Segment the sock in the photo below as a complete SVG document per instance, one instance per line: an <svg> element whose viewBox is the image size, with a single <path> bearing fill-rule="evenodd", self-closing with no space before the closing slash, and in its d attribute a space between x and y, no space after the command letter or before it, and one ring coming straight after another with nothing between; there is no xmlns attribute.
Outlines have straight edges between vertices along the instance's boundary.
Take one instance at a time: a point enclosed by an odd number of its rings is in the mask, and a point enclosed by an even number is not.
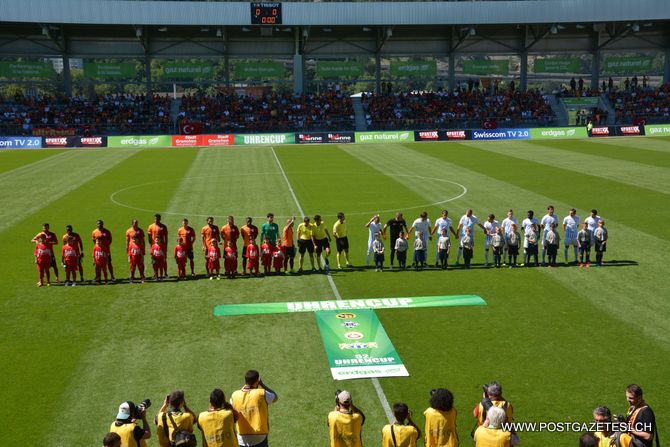
<svg viewBox="0 0 670 447"><path fill-rule="evenodd" d="M458 264L460 260L462 253L462 247L459 247L457 255L456 263Z"/></svg>
<svg viewBox="0 0 670 447"><path fill-rule="evenodd" d="M489 250L485 250L485 264L488 265L489 261Z"/></svg>
<svg viewBox="0 0 670 447"><path fill-rule="evenodd" d="M574 258L575 262L577 262L578 256L578 249L575 245L574 250Z"/></svg>
<svg viewBox="0 0 670 447"><path fill-rule="evenodd" d="M337 259L338 266L341 266L341 254L339 251L336 255L336 259Z"/></svg>
<svg viewBox="0 0 670 447"><path fill-rule="evenodd" d="M542 261L543 265L545 263L546 255L546 250L544 247L542 250Z"/></svg>
<svg viewBox="0 0 670 447"><path fill-rule="evenodd" d="M565 262L568 262L568 248L566 245L564 248L564 254Z"/></svg>
<svg viewBox="0 0 670 447"><path fill-rule="evenodd" d="M369 250L366 256L366 266L369 266L370 264L370 252Z"/></svg>

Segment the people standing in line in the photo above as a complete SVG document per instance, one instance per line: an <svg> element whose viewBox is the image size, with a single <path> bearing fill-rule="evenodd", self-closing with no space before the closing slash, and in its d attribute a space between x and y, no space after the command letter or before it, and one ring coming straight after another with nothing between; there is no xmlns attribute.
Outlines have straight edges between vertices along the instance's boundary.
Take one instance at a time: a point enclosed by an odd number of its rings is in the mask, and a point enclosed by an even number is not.
<svg viewBox="0 0 670 447"><path fill-rule="evenodd" d="M502 264L503 250L504 244L505 246L504 239L502 233L502 229L499 227L496 228L496 233L491 236L491 240L490 244L493 254L493 263L496 268L500 268Z"/></svg>
<svg viewBox="0 0 670 447"><path fill-rule="evenodd" d="M509 267L513 268L517 266L517 257L519 254L519 247L521 243L521 237L517 229L517 225L513 222L510 227L510 232L506 236L506 243L505 245L508 256Z"/></svg>
<svg viewBox="0 0 670 447"><path fill-rule="evenodd" d="M439 247L440 243L439 239L443 237L446 229L446 237L450 246L450 231L456 238L458 237L456 231L454 230L452 220L448 216L449 214L447 209L441 211L441 217L437 219L434 226L431 230L431 235L437 234L437 242L436 259L435 266L438 267L447 268L441 264L443 264L440 258L440 249Z"/></svg>
<svg viewBox="0 0 670 447"><path fill-rule="evenodd" d="M608 232L605 226L605 221L601 219L598 222L598 226L593 233L593 237L595 244L596 260L596 264L599 268L603 263L604 254L607 249L608 236Z"/></svg>
<svg viewBox="0 0 670 447"><path fill-rule="evenodd" d="M391 242L390 263L390 267L393 268L396 253L395 242L398 238L401 233L408 234L408 230L407 225L402 213L397 212L394 217L385 223L382 229L382 238L386 240L386 231L388 227L390 235L389 239Z"/></svg>
<svg viewBox="0 0 670 447"><path fill-rule="evenodd" d="M310 222L310 217L305 216L302 223L299 224L297 230L298 250L299 254L298 263L299 264L298 273L302 273L303 271L304 254L307 252L309 256L310 263L312 272L316 271L314 263L314 244L312 238L313 225Z"/></svg>
<svg viewBox="0 0 670 447"><path fill-rule="evenodd" d="M368 242L366 258L366 266L369 267L370 265L370 257L373 251L372 249L372 245L375 239L374 235L381 232L380 215L376 214L364 225L368 230Z"/></svg>
<svg viewBox="0 0 670 447"><path fill-rule="evenodd" d="M584 221L582 230L580 230L578 234L577 241L579 249L579 267L590 267L590 260L591 244L592 236L591 232L588 227L588 223Z"/></svg>
<svg viewBox="0 0 670 447"><path fill-rule="evenodd" d="M459 441L456 424L457 412L453 405L454 401L454 396L447 388L440 388L431 390L430 397L430 407L424 411L425 421L425 447L459 447Z"/></svg>
<svg viewBox="0 0 670 447"><path fill-rule="evenodd" d="M248 254L247 252L252 240L254 240L258 237L259 231L258 227L254 226L252 217L247 217L245 225L240 228L240 232L242 236L244 244L242 252L242 275L246 275L247 266L248 262Z"/></svg>
<svg viewBox="0 0 670 447"><path fill-rule="evenodd" d="M77 251L78 257L78 269L80 276L80 282L84 282L83 265L83 257L84 249L83 242L79 233L74 232L72 225L66 225L66 233L62 237L63 243L69 240L71 236L73 239L72 247Z"/></svg>
<svg viewBox="0 0 670 447"><path fill-rule="evenodd" d="M508 238L512 231L512 224L518 229L518 222L514 215L513 209L509 209L507 212L506 218L502 221L500 225L503 230L503 236L505 240L503 259L503 264L505 263L505 259L509 256Z"/></svg>
<svg viewBox="0 0 670 447"><path fill-rule="evenodd" d="M406 268L407 253L408 249L408 244L406 239L402 231L401 231L393 244L394 250L397 256L398 264L399 269L405 270Z"/></svg>
<svg viewBox="0 0 670 447"><path fill-rule="evenodd" d="M424 253L423 258L424 265L422 265L422 268L425 268L425 264L428 260L428 241L432 240L431 229L431 222L426 211L423 211L417 219L415 219L413 223L408 232L406 237L409 237L411 232L415 230L415 238L421 237L423 244L423 249Z"/></svg>
<svg viewBox="0 0 670 447"><path fill-rule="evenodd" d="M546 265L547 243L547 234L551 229L553 225L558 226L558 217L554 213L554 208L551 204L547 208L547 214L541 219L540 225L542 228L542 265L545 266Z"/></svg>
<svg viewBox="0 0 670 447"><path fill-rule="evenodd" d="M534 216L534 210L527 210L527 216L522 222L521 227L523 231L524 242L523 246L524 250L524 259L523 266L528 264L527 258L531 257L530 256L529 252L529 242L530 236L533 231L533 225L538 226L539 222ZM532 246L530 249L533 250Z"/></svg>
<svg viewBox="0 0 670 447"><path fill-rule="evenodd" d="M182 226L178 229L177 234L177 240L182 241L184 249L190 265L191 277L195 279L194 264L194 256L193 245L196 239L196 233L194 229L189 226L189 222L187 218L182 219ZM185 279L185 271L184 274L182 279Z"/></svg>
<svg viewBox="0 0 670 447"><path fill-rule="evenodd" d="M461 255L463 254L463 245L462 240L466 234L466 230L469 229L469 238L470 236L469 244L473 250L474 246L474 226L478 225L484 232L486 235L486 228L482 225L477 217L473 215L473 209L467 209L465 214L460 219L458 227L456 231L459 233L461 240L459 244L459 248L455 265L459 265ZM468 266L469 269L469 263Z"/></svg>
<svg viewBox="0 0 670 447"><path fill-rule="evenodd" d="M203 254L205 259L206 277L209 277L211 273L209 269L209 261L208 252L213 240L220 242L220 230L218 226L214 224L214 218L210 216L206 220L206 224L201 230L201 243Z"/></svg>
<svg viewBox="0 0 670 447"><path fill-rule="evenodd" d="M551 223L550 229L545 233L545 244L548 257L549 267L556 267L556 262L557 254L560 243L560 237L556 229L557 225L556 223Z"/></svg>
<svg viewBox="0 0 670 447"><path fill-rule="evenodd" d="M352 266L349 257L349 245L346 220L343 212L339 212L337 215L337 220L333 226L333 234L336 244L337 256L336 254L338 269L342 269L342 264L345 264L348 268Z"/></svg>
<svg viewBox="0 0 670 447"><path fill-rule="evenodd" d="M282 233L282 249L284 252L284 263L283 268L285 273L289 267L292 274L294 267L294 262L296 251L294 240L294 233L293 228L295 220L295 216L291 217L293 218L288 219Z"/></svg>
<svg viewBox="0 0 670 447"><path fill-rule="evenodd" d="M376 271L379 272L383 271L385 247L381 237L380 233L375 233L375 239L372 246L374 254L374 260Z"/></svg>
<svg viewBox="0 0 670 447"><path fill-rule="evenodd" d="M437 255L439 263L438 266L445 271L448 267L448 260L451 246L451 242L447 228L443 228L437 242Z"/></svg>
<svg viewBox="0 0 670 447"><path fill-rule="evenodd" d="M489 214L486 222L483 224L485 232L485 260L484 267L488 267L489 263L489 252L491 248L492 239L497 233L500 226L498 222L495 219L495 214Z"/></svg>
<svg viewBox="0 0 670 447"><path fill-rule="evenodd" d="M161 215L157 213L154 216L154 223L147 228L147 235L149 244L152 245L158 244L160 247L164 256L164 260L168 252L168 229L166 225L162 223ZM166 261L163 266L163 276L168 277L167 265Z"/></svg>
<svg viewBox="0 0 670 447"><path fill-rule="evenodd" d="M576 208L571 208L568 215L563 219L564 241L564 258L565 264L569 264L568 253L568 247L572 246L574 254L574 263L577 264L578 260L578 249L577 236L579 231L580 219L576 214Z"/></svg>
<svg viewBox="0 0 670 447"><path fill-rule="evenodd" d="M58 243L58 238L56 234L50 231L50 227L49 223L44 223L42 227L42 231L37 234L31 241L32 243L37 244L40 242L44 244L51 254L50 262L49 267L53 268L55 277L57 283L60 283L59 277L58 264L55 253L54 248Z"/></svg>
<svg viewBox="0 0 670 447"><path fill-rule="evenodd" d="M474 245L473 238L471 234L471 228L467 227L463 236L460 241L459 252L463 254L464 262L464 268L469 269L471 266L471 261L474 255Z"/></svg>
<svg viewBox="0 0 670 447"><path fill-rule="evenodd" d="M413 263L414 265L415 271L422 270L425 268L426 262L426 248L421 230L416 233L416 237L414 241Z"/></svg>
<svg viewBox="0 0 670 447"><path fill-rule="evenodd" d="M330 246L331 236L327 226L320 215L316 214L314 217L314 223L312 227L312 239L314 246L317 265L320 272L324 270L328 274L330 270L329 256L331 251ZM324 259L323 269L321 263L321 255Z"/></svg>
<svg viewBox="0 0 670 447"><path fill-rule="evenodd" d="M538 253L539 249L538 248L539 234L537 225L533 223L525 234L525 243L527 247L525 253L524 265L529 266L532 258L534 261L534 266L537 267L539 266Z"/></svg>

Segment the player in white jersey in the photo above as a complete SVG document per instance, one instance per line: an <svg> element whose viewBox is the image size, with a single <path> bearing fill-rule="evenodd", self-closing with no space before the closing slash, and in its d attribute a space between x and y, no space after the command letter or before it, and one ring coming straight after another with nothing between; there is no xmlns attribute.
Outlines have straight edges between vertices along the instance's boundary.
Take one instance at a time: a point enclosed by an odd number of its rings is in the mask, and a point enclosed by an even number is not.
<svg viewBox="0 0 670 447"><path fill-rule="evenodd" d="M595 230L598 226L598 222L602 219L598 214L596 209L592 209L590 216L585 219L584 223L586 223L591 234L591 245L595 247L595 242L593 236Z"/></svg>
<svg viewBox="0 0 670 447"><path fill-rule="evenodd" d="M539 226L539 222L534 216L534 211L530 209L527 213L527 218L523 220L521 224L524 236L524 244L523 242L524 254L525 254L528 247L528 237L532 232L532 224Z"/></svg>
<svg viewBox="0 0 670 447"><path fill-rule="evenodd" d="M508 249L507 242L508 237L512 230L511 228L512 224L516 225L518 228L518 220L514 217L512 208L507 211L507 216L501 223L501 227L503 231L503 237L505 241L504 248L503 261L503 265L505 265L505 259L507 259L507 253Z"/></svg>
<svg viewBox="0 0 670 447"><path fill-rule="evenodd" d="M424 262L428 261L427 260L428 244L428 240L432 240L431 229L431 223L427 212L423 211L420 215L420 217L415 220L410 228L406 237L409 238L409 233L415 230L415 238L419 236L419 233L423 243L423 250L425 251L424 258Z"/></svg>
<svg viewBox="0 0 670 447"><path fill-rule="evenodd" d="M431 231L431 235L438 234L438 246L439 244L439 236L443 234L443 230L447 230L446 237L449 238L451 232L457 238L457 234L453 227L452 220L448 216L448 210L442 210L441 217L436 220L435 225ZM440 264L439 259L439 248L436 252L436 261L435 265L437 268Z"/></svg>
<svg viewBox="0 0 670 447"><path fill-rule="evenodd" d="M480 222L477 217L473 215L473 209L467 209L466 214L461 217L458 227L456 231L460 236L460 241L462 242L463 238L466 234L466 229L470 227L470 232L469 236L471 239L470 245L474 246L474 226L477 225L486 233L486 229L484 227ZM462 254L463 250L462 244L463 243L459 243L459 248L455 265L459 265L460 258Z"/></svg>
<svg viewBox="0 0 670 447"><path fill-rule="evenodd" d="M565 263L568 264L568 247L572 245L574 253L574 259L575 265L578 261L578 250L577 237L579 230L580 218L576 214L576 209L571 208L568 215L563 219L564 239L564 253Z"/></svg>
<svg viewBox="0 0 670 447"><path fill-rule="evenodd" d="M554 207L551 205L547 207L547 213L540 222L542 229L542 265L545 265L546 252L547 250L546 235L551 229L551 225L554 224L558 227L558 217L554 215Z"/></svg>
<svg viewBox="0 0 670 447"><path fill-rule="evenodd" d="M367 248L366 262L366 266L370 266L370 256L373 251L373 247L372 246L375 239L375 233L381 233L380 215L376 214L369 221L365 226L369 231L369 236Z"/></svg>
<svg viewBox="0 0 670 447"><path fill-rule="evenodd" d="M491 244L492 239L495 234L497 234L498 230L500 227L499 223L495 219L494 214L489 214L487 221L483 225L486 233L485 238L485 267L488 267L489 255L489 251Z"/></svg>

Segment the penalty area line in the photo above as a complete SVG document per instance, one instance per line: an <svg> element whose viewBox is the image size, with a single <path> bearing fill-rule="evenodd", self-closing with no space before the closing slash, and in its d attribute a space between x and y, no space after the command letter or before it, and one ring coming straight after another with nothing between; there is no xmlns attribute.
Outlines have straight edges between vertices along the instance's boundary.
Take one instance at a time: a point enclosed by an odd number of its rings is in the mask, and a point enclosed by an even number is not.
<svg viewBox="0 0 670 447"><path fill-rule="evenodd" d="M390 407L388 400L377 377L371 379L371 381L389 422L393 421L393 413ZM299 202L291 184L273 147L271 147L271 150L280 172L284 179L296 205L301 215L304 216L304 212ZM343 300L331 275L327 274L326 276L329 284L335 297L339 302Z"/></svg>

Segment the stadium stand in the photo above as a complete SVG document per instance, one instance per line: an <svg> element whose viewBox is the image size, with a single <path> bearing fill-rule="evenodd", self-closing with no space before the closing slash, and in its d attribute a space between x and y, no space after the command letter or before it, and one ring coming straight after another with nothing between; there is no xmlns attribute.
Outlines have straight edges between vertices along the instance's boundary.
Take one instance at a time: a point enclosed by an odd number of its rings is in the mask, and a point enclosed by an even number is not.
<svg viewBox="0 0 670 447"><path fill-rule="evenodd" d="M666 83L655 89L646 85L638 86L636 81L634 88L631 84L626 88L614 91L608 94L608 98L612 106L615 110L615 124L625 124L638 123L642 121L645 123L666 122L670 116L670 84Z"/></svg>
<svg viewBox="0 0 670 447"><path fill-rule="evenodd" d="M517 91L499 92L491 94L478 90L457 90L450 92L439 90L433 93L417 93L405 92L382 95L365 95L362 99L366 113L368 127L375 130L390 129L425 129L438 127L443 128L461 128L480 127L484 121L497 121L507 127L522 125L548 125L553 123L555 115L548 103L540 93L534 90L523 92Z"/></svg>

